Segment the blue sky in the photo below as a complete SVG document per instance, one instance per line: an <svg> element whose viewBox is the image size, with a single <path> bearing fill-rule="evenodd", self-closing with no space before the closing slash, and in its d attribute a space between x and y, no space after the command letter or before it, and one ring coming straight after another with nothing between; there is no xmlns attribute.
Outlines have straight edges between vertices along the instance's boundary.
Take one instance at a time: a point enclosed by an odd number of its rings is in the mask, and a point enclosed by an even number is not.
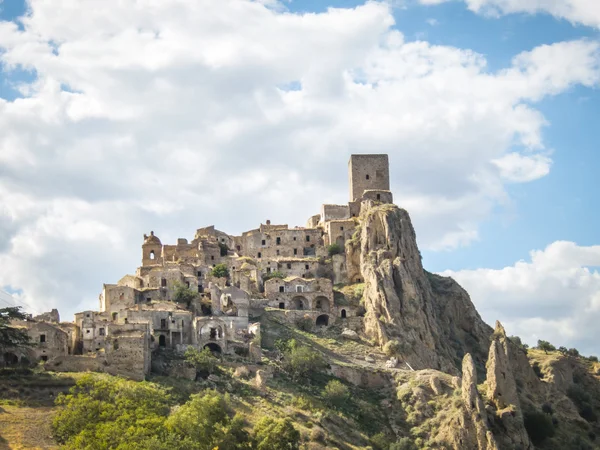
<svg viewBox="0 0 600 450"><path fill-rule="evenodd" d="M533 0L407 0L403 2L318 1L266 2L271 8L246 0L236 2L186 1L148 5L107 0L95 8L90 0L64 0L59 9L49 1L4 0L0 5L0 218L0 286L34 310L60 307L66 317L79 310L95 307L101 284L115 282L139 264L139 236L153 228L165 242L192 235L195 228L211 224L233 234L251 228L267 219L299 226L325 202L346 202L345 164L351 152L389 152L395 199L412 214L426 269L455 277L470 293L486 321L502 320L509 331L533 342L540 337L600 353L595 323L600 319L600 259L598 191L600 95L600 12L594 0L558 3L540 11ZM29 10L28 26L18 21Z"/></svg>

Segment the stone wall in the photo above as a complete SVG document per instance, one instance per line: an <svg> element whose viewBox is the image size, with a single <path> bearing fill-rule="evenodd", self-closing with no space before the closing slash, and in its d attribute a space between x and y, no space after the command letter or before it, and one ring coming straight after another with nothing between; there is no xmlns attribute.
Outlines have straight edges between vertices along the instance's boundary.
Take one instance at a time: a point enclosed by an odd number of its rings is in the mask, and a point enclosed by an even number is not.
<svg viewBox="0 0 600 450"><path fill-rule="evenodd" d="M389 167L388 156L385 154L376 155L372 153L367 155L351 155L349 163L350 201L355 201L361 198L365 190L381 190L390 191L389 174Z"/></svg>

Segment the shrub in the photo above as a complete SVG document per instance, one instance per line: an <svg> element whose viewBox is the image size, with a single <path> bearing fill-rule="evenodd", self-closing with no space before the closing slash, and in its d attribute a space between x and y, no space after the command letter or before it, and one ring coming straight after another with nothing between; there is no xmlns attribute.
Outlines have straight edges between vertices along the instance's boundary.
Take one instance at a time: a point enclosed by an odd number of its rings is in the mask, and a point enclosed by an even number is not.
<svg viewBox="0 0 600 450"><path fill-rule="evenodd" d="M220 250L220 256L223 257L228 255L229 248L228 247L225 243L220 242L219 244Z"/></svg>
<svg viewBox="0 0 600 450"><path fill-rule="evenodd" d="M215 265L216 266L212 268L211 273L212 276L218 278L225 278L229 277L229 271L227 265L223 263Z"/></svg>
<svg viewBox="0 0 600 450"><path fill-rule="evenodd" d="M539 350L543 350L547 355L548 351L555 351L556 349L554 346L547 341L542 340L538 340L537 347Z"/></svg>
<svg viewBox="0 0 600 450"><path fill-rule="evenodd" d="M197 299L198 295L196 292L180 283L175 283L175 290L173 296L173 301L184 304L189 308L190 304Z"/></svg>
<svg viewBox="0 0 600 450"><path fill-rule="evenodd" d="M318 427L315 428L311 430L310 437L311 441L320 442L324 442L325 438L325 434L322 428Z"/></svg>
<svg viewBox="0 0 600 450"><path fill-rule="evenodd" d="M390 357L394 356L400 353L401 349L401 345L399 341L397 340L390 340L384 345L383 350L386 355Z"/></svg>
<svg viewBox="0 0 600 450"><path fill-rule="evenodd" d="M545 412L543 413L551 415L553 414L553 410L552 406L548 403L544 403L543 405L542 403L542 412Z"/></svg>
<svg viewBox="0 0 600 450"><path fill-rule="evenodd" d="M562 346L558 348L558 350L561 354L566 356L568 353L568 349L566 347Z"/></svg>
<svg viewBox="0 0 600 450"><path fill-rule="evenodd" d="M418 450L416 445L415 444L411 439L407 437L400 438L397 442L390 445L389 450Z"/></svg>
<svg viewBox="0 0 600 450"><path fill-rule="evenodd" d="M285 278L285 274L279 271L272 271L272 272L264 274L263 277L262 276L264 282L268 281L270 279L276 278L283 279Z"/></svg>
<svg viewBox="0 0 600 450"><path fill-rule="evenodd" d="M390 440L386 434L380 432L370 437L369 441L373 448L377 450L387 450L389 449L391 444Z"/></svg>
<svg viewBox="0 0 600 450"><path fill-rule="evenodd" d="M550 416L541 412L535 411L531 411L524 414L524 424L528 434L534 444L535 445L539 445L547 438L554 436L555 430Z"/></svg>
<svg viewBox="0 0 600 450"><path fill-rule="evenodd" d="M589 356L588 359L591 362L597 362L599 361L597 356Z"/></svg>
<svg viewBox="0 0 600 450"><path fill-rule="evenodd" d="M579 357L580 355L578 350L574 348L572 348L568 350L567 354L570 356L575 357Z"/></svg>
<svg viewBox="0 0 600 450"><path fill-rule="evenodd" d="M263 417L254 428L254 448L257 450L299 450L300 446L300 433L294 427L289 418L280 419L276 420L269 417Z"/></svg>
<svg viewBox="0 0 600 450"><path fill-rule="evenodd" d="M209 391L205 393L193 394L188 402L176 409L166 421L166 426L172 435L176 437L178 443L175 448L195 450L210 450L215 448L230 449L239 449L246 448L250 438L243 428L243 419L238 415L233 416L228 396L223 396L216 392Z"/></svg>
<svg viewBox="0 0 600 450"><path fill-rule="evenodd" d="M185 359L196 367L196 371L201 374L206 376L206 375L214 373L216 367L217 359L208 348L204 348L204 349L200 351L193 347L188 347L184 355Z"/></svg>
<svg viewBox="0 0 600 450"><path fill-rule="evenodd" d="M297 320L296 323L297 328L303 331L307 332L311 332L313 331L315 326L312 319L310 317L306 316Z"/></svg>
<svg viewBox="0 0 600 450"><path fill-rule="evenodd" d="M333 244L332 244L327 247L328 253L328 254L330 257L334 255L341 254L343 251L342 247L339 244L335 243Z"/></svg>
<svg viewBox="0 0 600 450"><path fill-rule="evenodd" d="M300 345L293 339L288 341L284 353L283 368L294 380L307 380L311 374L321 371L327 367L327 363L321 354L306 346Z"/></svg>
<svg viewBox="0 0 600 450"><path fill-rule="evenodd" d="M324 390L323 389L322 395L325 401L330 405L334 407L339 407L345 404L348 400L350 396L349 388L337 380L332 380L327 383Z"/></svg>
<svg viewBox="0 0 600 450"><path fill-rule="evenodd" d="M597 418L592 405L592 401L591 397L580 385L575 384L570 386L567 390L567 395L573 402L577 406L580 416L589 422L595 422Z"/></svg>

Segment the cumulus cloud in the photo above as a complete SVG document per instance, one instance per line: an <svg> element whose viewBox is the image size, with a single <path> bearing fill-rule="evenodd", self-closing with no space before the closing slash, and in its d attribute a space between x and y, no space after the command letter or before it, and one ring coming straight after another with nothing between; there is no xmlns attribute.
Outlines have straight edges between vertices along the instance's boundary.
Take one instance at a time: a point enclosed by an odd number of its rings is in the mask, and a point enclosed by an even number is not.
<svg viewBox="0 0 600 450"><path fill-rule="evenodd" d="M318 211L319 204L346 202L346 163L351 153L389 153L396 202L412 213L422 247L447 250L477 240L478 225L498 203L506 201L505 183L530 181L545 175L552 164L541 131L548 125L534 103L576 85L596 86L600 78L598 42L579 40L535 48L516 56L510 66L497 72L488 71L484 57L469 50L408 41L395 26L390 3L369 2L359 7L304 14L287 13L282 3L233 0L123 1L62 0L60 9L44 0L29 0L29 11L19 24L0 21L0 62L5 71L29 71L37 75L33 82L20 84L21 99L0 101L0 284L22 292L21 299L45 309L59 306L66 318L77 309L95 307L102 282L114 282L138 265L142 233L153 229L165 243L192 236L196 228L211 224L231 234L250 229L266 219L296 226Z"/></svg>
<svg viewBox="0 0 600 450"><path fill-rule="evenodd" d="M521 336L529 345L535 345L538 339L547 340L557 346L575 347L585 354L600 354L600 331L597 326L600 319L600 246L579 246L573 242L557 241L543 249L530 252L530 261L519 261L512 266L497 270L489 269L446 271L442 275L451 276L467 289L484 319L490 323L500 320L510 334Z"/></svg>
<svg viewBox="0 0 600 450"><path fill-rule="evenodd" d="M596 0L463 0L467 3L468 8L474 12L492 16L496 16L514 13L526 13L530 14L543 13L549 14L557 18L566 20L574 24L580 24L593 27L600 28L600 3ZM434 5L443 3L454 0L420 0L420 3L428 5Z"/></svg>

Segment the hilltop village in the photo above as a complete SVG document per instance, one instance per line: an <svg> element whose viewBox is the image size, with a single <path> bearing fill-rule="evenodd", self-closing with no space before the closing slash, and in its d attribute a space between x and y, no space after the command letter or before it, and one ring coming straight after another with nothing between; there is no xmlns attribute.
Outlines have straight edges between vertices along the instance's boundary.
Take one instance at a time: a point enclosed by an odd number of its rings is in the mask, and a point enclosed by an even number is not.
<svg viewBox="0 0 600 450"><path fill-rule="evenodd" d="M198 229L191 241L181 237L175 244L163 244L155 232L143 236L141 265L134 274L126 275L115 284L104 284L99 297L99 310L76 313L74 322L61 322L57 309L15 324L26 329L35 345L31 349L10 351L2 355L5 363L44 361L46 369L56 371L98 371L142 380L150 372L153 352L166 348L184 352L187 347L208 348L215 353L235 353L257 361L261 358L260 323L254 320L267 308L278 312L284 320L295 323L300 319L312 321L316 327L327 327L336 321L345 321L349 328L360 328L364 309L334 289L334 285L349 285L364 282L359 261L347 254L347 243L357 239L361 208L394 203L389 184L388 155L351 155L349 163L349 203L342 205L323 204L319 214L310 217L304 227L273 224L268 220L255 229L233 236L209 226Z"/></svg>

